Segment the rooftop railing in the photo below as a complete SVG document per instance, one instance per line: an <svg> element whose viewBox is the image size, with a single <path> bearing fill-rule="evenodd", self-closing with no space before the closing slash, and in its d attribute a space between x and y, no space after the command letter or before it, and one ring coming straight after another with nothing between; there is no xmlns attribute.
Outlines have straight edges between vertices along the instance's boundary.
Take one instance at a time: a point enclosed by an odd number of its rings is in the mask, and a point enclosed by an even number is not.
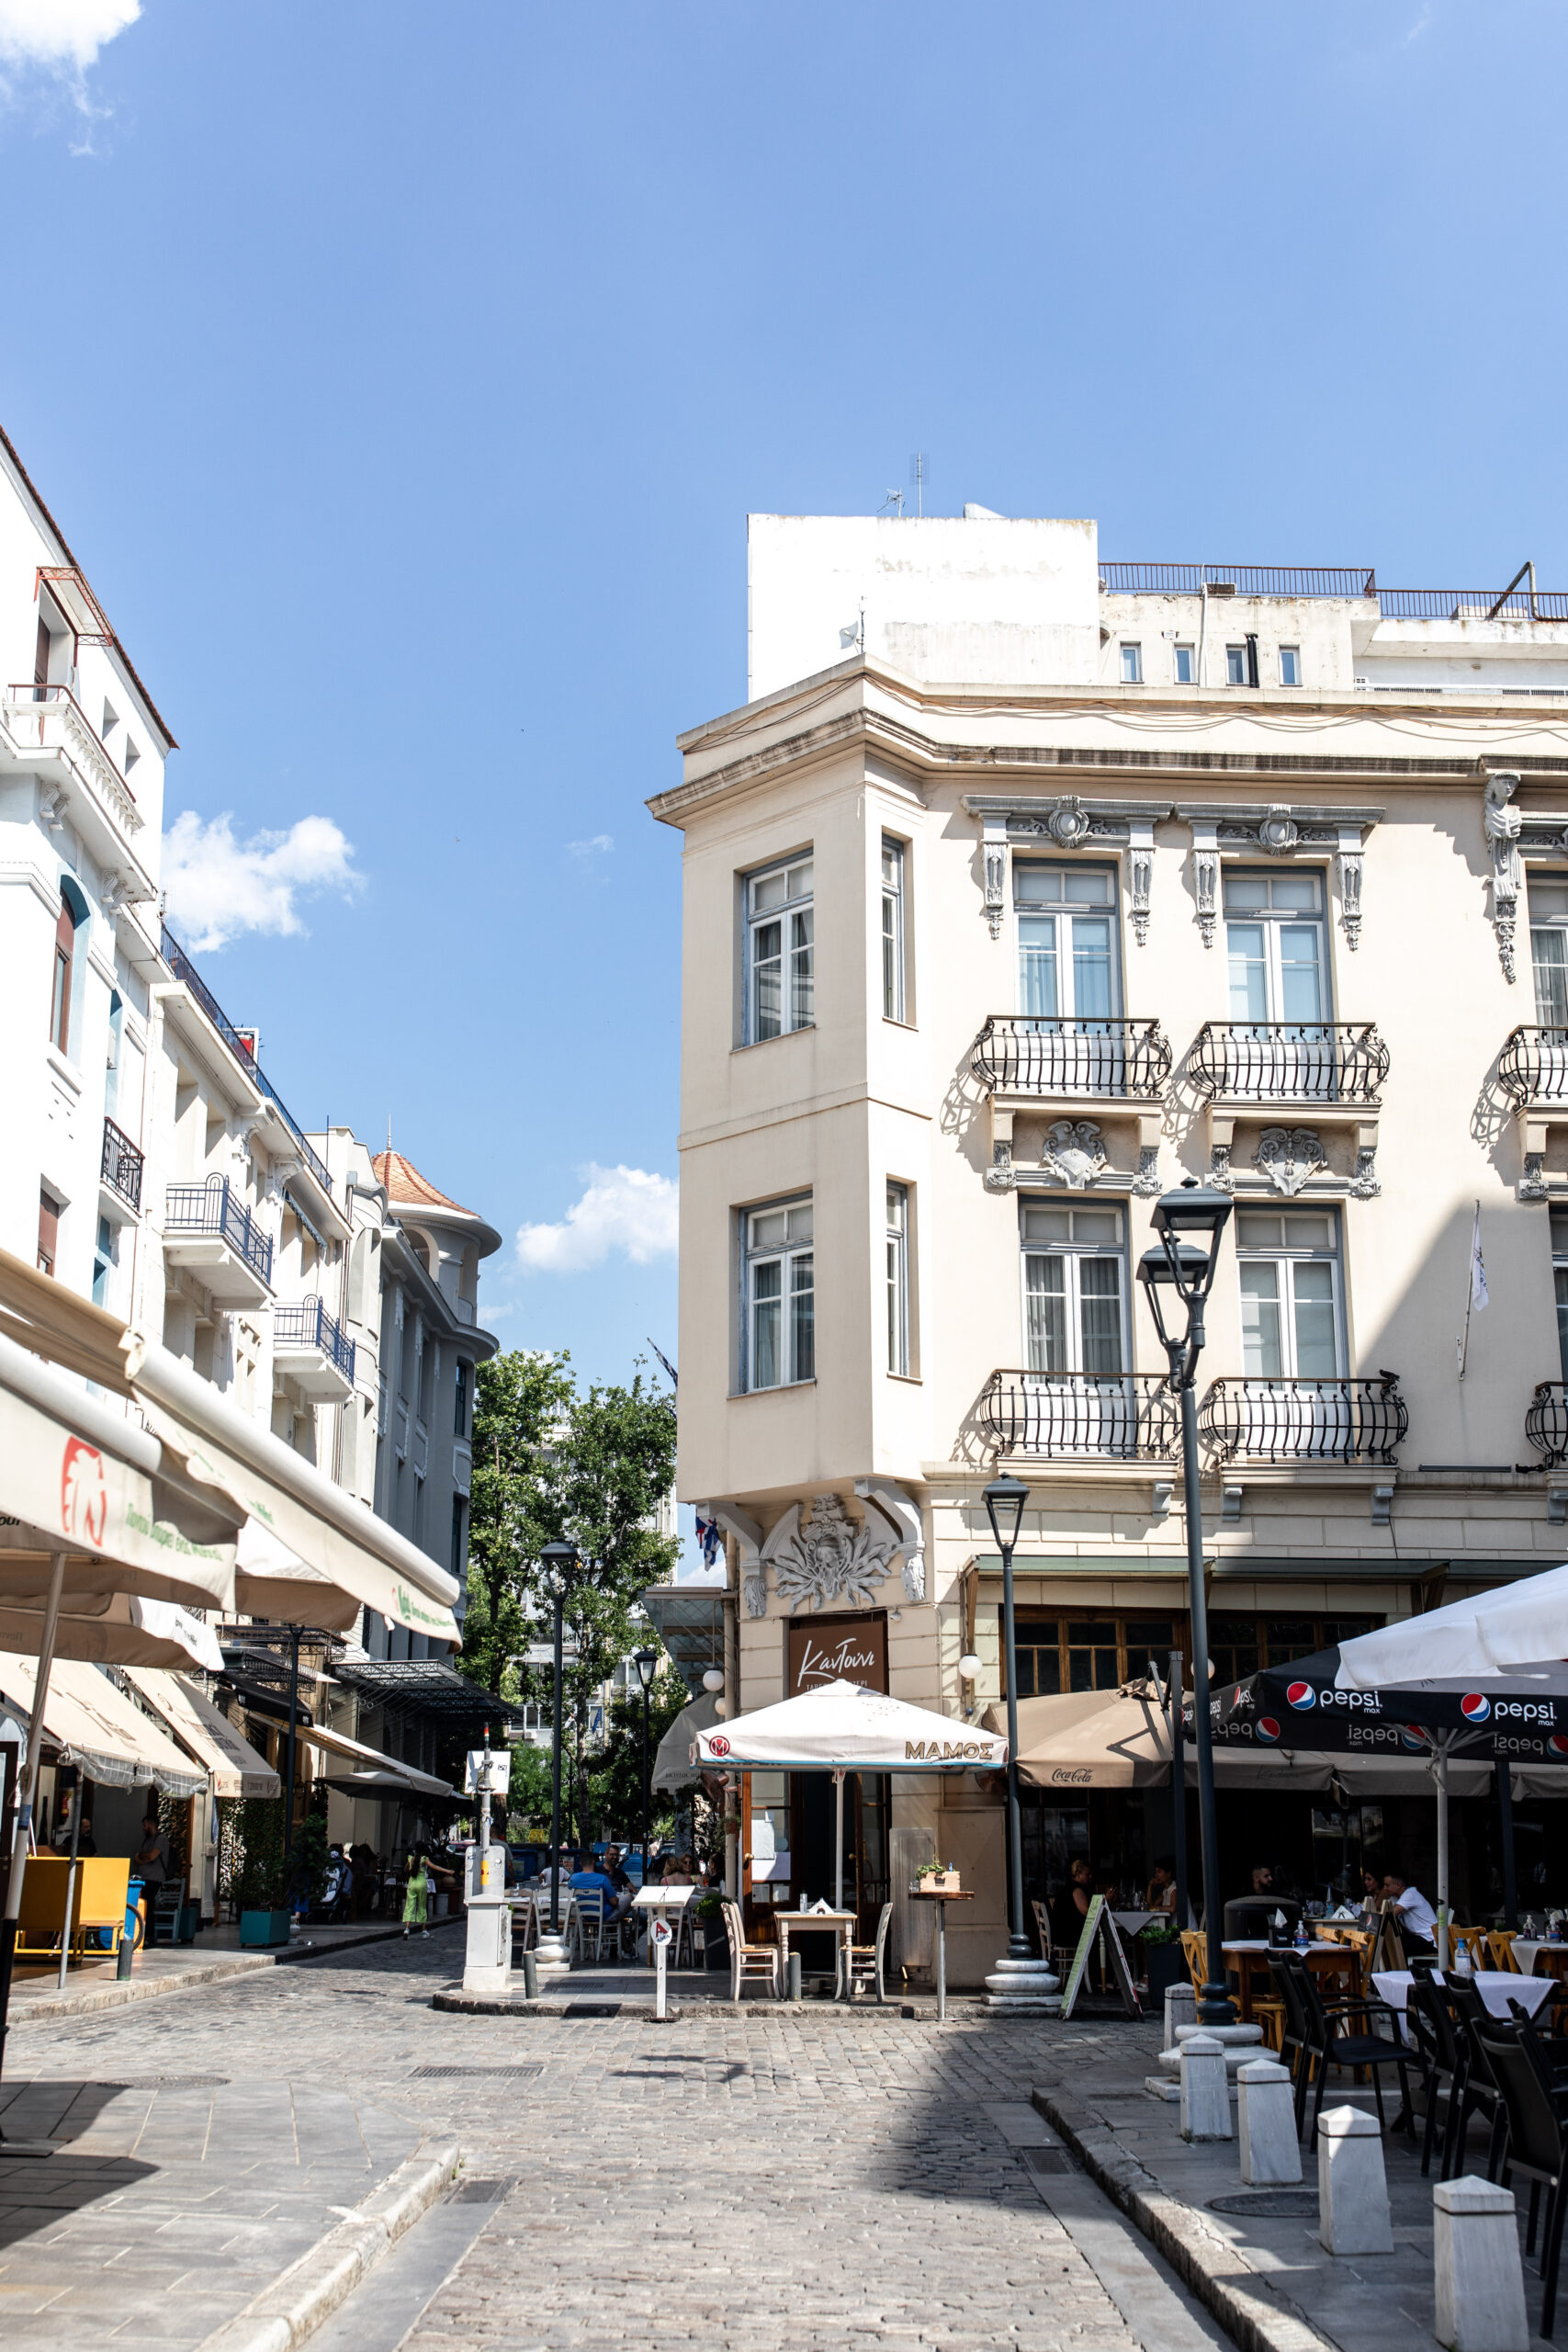
<svg viewBox="0 0 1568 2352"><path fill-rule="evenodd" d="M1216 1379L1200 1402L1199 1434L1226 1460L1361 1462L1393 1466L1396 1448L1408 1433L1408 1409L1399 1392L1397 1374L1382 1373L1373 1378L1274 1378L1252 1376Z"/></svg>
<svg viewBox="0 0 1568 2352"><path fill-rule="evenodd" d="M1164 1378L1154 1375L1057 1374L1016 1369L995 1371L980 1400L979 1418L985 1430L1002 1453L1053 1458L1078 1457L1169 1460L1179 1445L1179 1409Z"/></svg>
<svg viewBox="0 0 1568 2352"><path fill-rule="evenodd" d="M161 952L177 978L187 987L236 1058L249 1080L272 1103L297 1143L308 1167L329 1198L333 1196L333 1181L325 1166L268 1080L262 1071L246 1036L231 1022L165 923L161 926Z"/></svg>
<svg viewBox="0 0 1568 2352"><path fill-rule="evenodd" d="M1134 1020L1117 1017L1058 1017L1023 1014L989 1016L972 1055L972 1069L988 1092L1145 1099L1157 1096L1169 1074L1172 1056L1157 1020Z"/></svg>
<svg viewBox="0 0 1568 2352"><path fill-rule="evenodd" d="M1206 1023L1195 1041L1188 1070L1201 1096L1263 1102L1279 1101L1376 1104L1390 1068L1390 1056L1373 1023L1228 1022Z"/></svg>
<svg viewBox="0 0 1568 2352"><path fill-rule="evenodd" d="M144 1162L143 1154L112 1119L106 1116L104 1121L100 1170L102 1180L133 1210L140 1210Z"/></svg>
<svg viewBox="0 0 1568 2352"><path fill-rule="evenodd" d="M280 1304L274 1309L274 1336L276 1347L314 1348L324 1353L352 1385L355 1376L355 1343L345 1337L336 1320L327 1311L319 1296L303 1301Z"/></svg>
<svg viewBox="0 0 1568 2352"><path fill-rule="evenodd" d="M1111 593L1179 594L1198 594L1206 586L1211 592L1230 590L1238 594L1287 597L1366 598L1376 595L1374 571L1359 567L1264 567L1245 565L1102 561L1099 568L1101 588Z"/></svg>
<svg viewBox="0 0 1568 2352"><path fill-rule="evenodd" d="M164 1233L220 1236L268 1287L271 1283L273 1247L247 1208L233 1196L228 1180L214 1176L202 1184L171 1184L166 1191Z"/></svg>
<svg viewBox="0 0 1568 2352"><path fill-rule="evenodd" d="M1521 1025L1509 1034L1498 1059L1498 1082L1517 1106L1535 1102L1560 1102L1568 1100L1568 1028Z"/></svg>

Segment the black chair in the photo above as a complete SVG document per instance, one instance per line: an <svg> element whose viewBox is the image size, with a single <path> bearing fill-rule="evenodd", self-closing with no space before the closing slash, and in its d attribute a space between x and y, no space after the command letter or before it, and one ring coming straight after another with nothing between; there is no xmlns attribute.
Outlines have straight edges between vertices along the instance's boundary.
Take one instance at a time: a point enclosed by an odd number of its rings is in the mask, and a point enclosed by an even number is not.
<svg viewBox="0 0 1568 2352"><path fill-rule="evenodd" d="M1448 2180L1457 2120L1461 2109L1465 2063L1464 2048L1453 2020L1440 2000L1432 2000L1437 1989L1419 1977L1412 1985L1406 2014L1412 2044L1422 2074L1426 2112L1421 2157L1421 2175L1427 2177L1440 2111L1443 2122L1439 2178Z"/></svg>
<svg viewBox="0 0 1568 2352"><path fill-rule="evenodd" d="M1535 2251L1542 2187L1548 2191L1539 2260L1544 2292L1539 2333L1549 2339L1552 2333L1562 2231L1568 2209L1568 2129L1563 2116L1564 2093L1554 2086L1536 2033L1519 2004L1516 2004L1516 2023L1506 2024L1483 2011L1474 2032L1495 2079L1506 2114L1507 2145L1503 2179L1506 2186L1516 2170L1531 2182L1526 2244L1526 2254Z"/></svg>
<svg viewBox="0 0 1568 2352"><path fill-rule="evenodd" d="M1367 2067L1371 2071L1380 2130L1386 2132L1380 2068L1392 2064L1397 2070L1403 2099L1403 2125L1414 2137L1413 2110L1407 2074L1409 2056L1391 2005L1375 1998L1352 1998L1324 2004L1308 1962L1294 1951L1280 1954L1273 1963L1284 1984L1295 1984L1302 2001L1308 2032L1306 2061L1315 2067L1316 2080L1313 2111L1312 2143L1314 2147L1328 2071L1331 2066ZM1371 2020L1379 2016L1387 2017L1393 2030L1393 2040L1372 2030ZM1362 2030L1344 2032L1335 2021L1352 2017L1364 2020Z"/></svg>
<svg viewBox="0 0 1568 2352"><path fill-rule="evenodd" d="M1462 2163L1465 2133L1471 2115L1479 2112L1487 2117L1491 2129L1487 2178L1497 2180L1507 2138L1507 2118L1500 2089L1477 2033L1478 2025L1487 2021L1495 2023L1472 1981L1450 1970L1445 1977L1446 2006L1459 2022L1464 2062L1464 2075L1456 2143L1456 2161Z"/></svg>
<svg viewBox="0 0 1568 2352"><path fill-rule="evenodd" d="M1292 2072L1297 2138L1301 2136L1310 2075L1313 2037L1312 2018L1294 1973L1280 1967L1280 1954L1271 1958L1271 1971L1280 1985L1285 2010L1280 2054Z"/></svg>

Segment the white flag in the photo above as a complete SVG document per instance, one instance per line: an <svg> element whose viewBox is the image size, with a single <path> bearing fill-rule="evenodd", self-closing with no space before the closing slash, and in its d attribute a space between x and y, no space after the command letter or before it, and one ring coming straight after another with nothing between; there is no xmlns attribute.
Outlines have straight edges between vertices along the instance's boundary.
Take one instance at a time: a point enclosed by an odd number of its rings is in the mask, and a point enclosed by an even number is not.
<svg viewBox="0 0 1568 2352"><path fill-rule="evenodd" d="M1470 1302L1472 1309L1484 1310L1490 1303L1481 1241L1479 1206L1477 1206L1474 1220L1470 1266Z"/></svg>

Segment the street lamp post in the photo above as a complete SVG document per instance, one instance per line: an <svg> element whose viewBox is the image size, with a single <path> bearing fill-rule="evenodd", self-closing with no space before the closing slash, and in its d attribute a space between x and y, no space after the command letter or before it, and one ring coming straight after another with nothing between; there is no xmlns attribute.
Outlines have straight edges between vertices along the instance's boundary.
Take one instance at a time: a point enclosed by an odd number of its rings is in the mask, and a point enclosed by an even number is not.
<svg viewBox="0 0 1568 2352"><path fill-rule="evenodd" d="M1049 1955L1032 1956L1024 1927L1021 1803L1019 1793L1017 1681L1013 1573L1013 1556L1030 1489L1020 1479L1005 1474L989 1483L983 1494L994 1538L1000 1551L1003 1573L1003 1628L1008 1736L1009 1952L987 1979L988 2007L1009 2010L1054 2008L1059 2006L1058 1981L1049 1967Z"/></svg>
<svg viewBox="0 0 1568 2352"><path fill-rule="evenodd" d="M1195 1394L1197 1363L1205 1340L1204 1311L1216 1272L1219 1239L1233 1208L1229 1195L1190 1179L1158 1201L1152 1216L1157 1242L1141 1260L1137 1274L1169 1364L1169 1386L1179 1398L1194 1701L1194 1745L1197 1762L1207 1976L1199 2003L1199 2019L1206 2025L1226 2025L1235 2021L1224 1969L1209 1685L1209 1664ZM1185 1329L1179 1333L1167 1329L1162 1294L1172 1289L1185 1309ZM1174 1792L1177 1805L1184 1804L1184 1789Z"/></svg>
<svg viewBox="0 0 1568 2352"><path fill-rule="evenodd" d="M642 1647L632 1654L641 1690L641 1883L648 1885L649 1856L649 1697L658 1655L652 1648Z"/></svg>
<svg viewBox="0 0 1568 2352"><path fill-rule="evenodd" d="M563 1672L563 1614L565 1599L579 1565L579 1555L571 1543L558 1541L543 1545L539 1557L553 1606L553 1693L550 1935L556 1952L559 1952L559 1871L561 1787L561 1724Z"/></svg>

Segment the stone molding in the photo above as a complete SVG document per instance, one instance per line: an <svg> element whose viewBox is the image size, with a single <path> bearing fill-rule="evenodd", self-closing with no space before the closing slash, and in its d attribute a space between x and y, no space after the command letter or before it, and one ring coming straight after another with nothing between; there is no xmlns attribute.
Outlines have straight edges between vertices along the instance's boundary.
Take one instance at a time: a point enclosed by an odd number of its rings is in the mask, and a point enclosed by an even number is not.
<svg viewBox="0 0 1568 2352"><path fill-rule="evenodd" d="M1343 809L1317 805L1279 802L1262 805L1178 804L1174 814L1190 826L1193 837L1196 915L1204 946L1213 947L1219 908L1220 863L1226 852L1288 861L1302 853L1333 852L1340 902L1340 918L1348 949L1358 949L1361 933L1363 862L1366 836L1385 813L1381 808Z"/></svg>

